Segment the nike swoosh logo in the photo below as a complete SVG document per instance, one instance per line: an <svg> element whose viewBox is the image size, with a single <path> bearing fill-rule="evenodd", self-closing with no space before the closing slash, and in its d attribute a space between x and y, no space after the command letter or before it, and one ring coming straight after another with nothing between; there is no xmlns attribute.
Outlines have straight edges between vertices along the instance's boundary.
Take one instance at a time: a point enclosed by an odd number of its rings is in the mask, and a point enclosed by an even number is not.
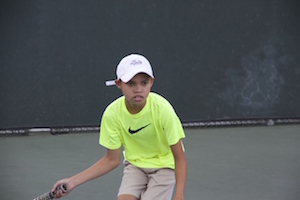
<svg viewBox="0 0 300 200"><path fill-rule="evenodd" d="M136 130L131 130L131 127L129 127L128 131L130 134L134 134L140 131L150 125L150 124L147 125L142 127Z"/></svg>

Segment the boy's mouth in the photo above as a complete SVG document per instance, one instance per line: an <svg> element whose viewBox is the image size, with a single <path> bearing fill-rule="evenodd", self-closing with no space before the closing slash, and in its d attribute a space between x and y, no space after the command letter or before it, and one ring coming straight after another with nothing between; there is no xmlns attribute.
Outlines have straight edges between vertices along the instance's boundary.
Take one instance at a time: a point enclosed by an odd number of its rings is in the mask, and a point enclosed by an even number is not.
<svg viewBox="0 0 300 200"><path fill-rule="evenodd" d="M134 101L140 101L144 98L141 96L134 96L133 100L134 98Z"/></svg>

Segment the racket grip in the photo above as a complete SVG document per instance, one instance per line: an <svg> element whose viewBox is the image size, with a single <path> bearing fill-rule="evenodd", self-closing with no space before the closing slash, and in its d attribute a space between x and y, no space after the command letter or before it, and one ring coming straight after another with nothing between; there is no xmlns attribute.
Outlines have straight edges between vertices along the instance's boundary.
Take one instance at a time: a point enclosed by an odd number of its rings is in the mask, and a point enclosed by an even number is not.
<svg viewBox="0 0 300 200"><path fill-rule="evenodd" d="M59 185L55 190L56 191L50 192L52 191L43 194L43 195L40 196L32 200L49 200L53 199L55 194L56 194L58 190L62 190L63 193L66 193L67 191L67 189L65 185L63 184Z"/></svg>
<svg viewBox="0 0 300 200"><path fill-rule="evenodd" d="M53 195L54 196L52 193L54 192L48 192L32 200L49 200L53 199Z"/></svg>

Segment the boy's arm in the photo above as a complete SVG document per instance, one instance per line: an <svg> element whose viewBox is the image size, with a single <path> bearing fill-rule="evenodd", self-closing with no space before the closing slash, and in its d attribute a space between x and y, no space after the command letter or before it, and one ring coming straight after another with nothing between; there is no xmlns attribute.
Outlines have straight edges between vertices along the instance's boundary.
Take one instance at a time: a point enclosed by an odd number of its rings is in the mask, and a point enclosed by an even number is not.
<svg viewBox="0 0 300 200"><path fill-rule="evenodd" d="M54 185L52 191L54 191L56 187L62 184L65 184L67 188L67 193L62 193L60 190L55 196L55 198L59 198L66 195L77 186L78 186L88 181L92 180L105 174L112 170L118 166L120 162L121 150L121 148L114 150L107 149L107 151L106 155L90 167L83 171L69 178L60 180L55 184Z"/></svg>
<svg viewBox="0 0 300 200"><path fill-rule="evenodd" d="M174 157L175 163L175 172L176 184L174 200L183 200L184 198L184 193L186 180L187 174L187 164L185 155L182 147L181 140L178 140L180 141L176 144L171 146L171 149Z"/></svg>

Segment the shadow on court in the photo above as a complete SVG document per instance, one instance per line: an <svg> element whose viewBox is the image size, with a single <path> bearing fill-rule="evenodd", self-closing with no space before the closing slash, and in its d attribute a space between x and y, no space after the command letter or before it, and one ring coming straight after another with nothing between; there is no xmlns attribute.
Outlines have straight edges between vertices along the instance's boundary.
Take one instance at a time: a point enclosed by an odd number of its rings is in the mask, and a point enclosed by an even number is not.
<svg viewBox="0 0 300 200"><path fill-rule="evenodd" d="M185 199L192 200L300 200L300 125L290 125L288 126L250 127L192 129L186 129L185 149L188 162L188 175ZM51 189L53 184L59 179L73 175L88 167L104 155L106 150L98 144L98 133L84 133L52 136L48 134L33 135L24 137L0 137L1 158L0 169L0 199L23 200L31 200L37 196ZM121 179L123 166L121 164L117 169L102 177L75 188L67 197L61 198L67 200L99 199L108 200L115 199Z"/></svg>

